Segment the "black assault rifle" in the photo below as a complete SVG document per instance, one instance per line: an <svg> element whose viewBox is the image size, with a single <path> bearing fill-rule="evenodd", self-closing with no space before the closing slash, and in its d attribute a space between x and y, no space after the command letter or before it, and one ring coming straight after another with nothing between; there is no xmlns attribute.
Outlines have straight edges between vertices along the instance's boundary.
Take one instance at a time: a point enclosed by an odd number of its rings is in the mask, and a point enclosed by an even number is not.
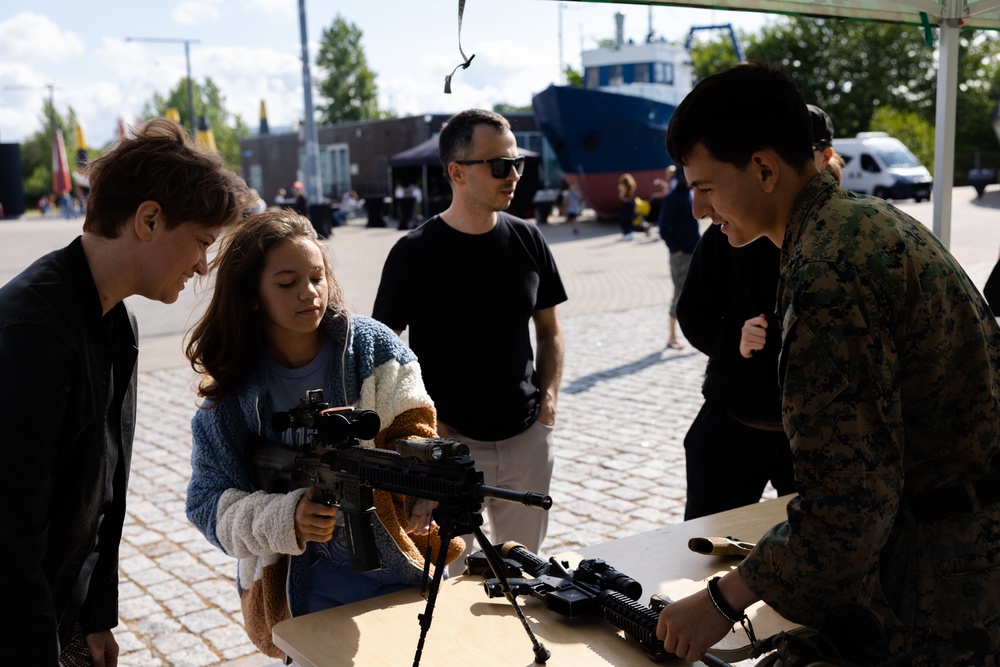
<svg viewBox="0 0 1000 667"><path fill-rule="evenodd" d="M554 557L546 561L514 541L492 546L502 557L508 586L514 595L529 595L539 600L549 609L561 615L571 618L583 615L597 615L623 631L645 650L649 658L656 661L677 657L663 649L663 642L655 636L660 611L671 601L656 594L652 595L648 606L644 607L637 600L642 596L642 588L639 582L618 571L601 559L583 559L575 570L569 570L568 563L557 561ZM467 559L470 574L484 574L484 590L491 599L504 595L500 581L495 577L485 576L490 572L483 552L476 552ZM712 667L730 667L727 663L707 653L701 660Z"/></svg>
<svg viewBox="0 0 1000 667"><path fill-rule="evenodd" d="M301 446L288 446L254 436L248 444L249 467L257 487L269 492L285 492L298 488L314 486L313 500L338 507L343 517L355 573L380 568L372 521L374 513L373 488L438 502L433 514L438 525L441 544L432 582L427 586L429 553L425 561L425 587L428 592L426 611L419 616L422 628L413 667L417 667L445 565L447 546L454 536L472 533L486 554L493 549L481 530L483 518L480 512L485 498L494 498L548 510L552 505L550 496L485 485L482 472L477 470L466 445L455 440L435 438L396 441L396 451L359 445L359 440L372 440L380 430L381 423L375 411L328 407L321 390L308 391L296 409L273 415L271 429L280 432L292 428L305 428L309 436ZM508 597L532 641L536 662L544 663L550 654L535 638L512 593ZM499 554L494 553L499 581L504 581Z"/></svg>

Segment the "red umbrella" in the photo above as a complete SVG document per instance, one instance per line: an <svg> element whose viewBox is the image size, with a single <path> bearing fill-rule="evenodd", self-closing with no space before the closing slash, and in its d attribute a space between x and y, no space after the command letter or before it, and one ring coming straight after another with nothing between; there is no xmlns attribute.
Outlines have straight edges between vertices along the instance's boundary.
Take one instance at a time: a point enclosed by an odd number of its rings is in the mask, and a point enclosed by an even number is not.
<svg viewBox="0 0 1000 667"><path fill-rule="evenodd" d="M52 163L53 185L53 191L58 197L65 192L71 191L72 187L69 168L63 136L61 130L56 130L53 146Z"/></svg>

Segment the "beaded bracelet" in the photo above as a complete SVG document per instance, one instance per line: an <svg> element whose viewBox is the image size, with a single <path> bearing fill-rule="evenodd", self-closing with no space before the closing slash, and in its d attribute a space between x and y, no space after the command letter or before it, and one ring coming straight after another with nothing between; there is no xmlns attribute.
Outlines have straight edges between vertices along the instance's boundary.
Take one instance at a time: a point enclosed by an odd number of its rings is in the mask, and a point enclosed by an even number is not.
<svg viewBox="0 0 1000 667"><path fill-rule="evenodd" d="M707 588L709 597L711 601L719 613L734 626L737 622L741 625L746 633L752 647L756 646L757 640L751 623L746 614L735 610L729 605L721 594L718 584L720 577L717 576L709 580Z"/></svg>
<svg viewBox="0 0 1000 667"><path fill-rule="evenodd" d="M745 614L739 613L732 609L721 594L718 584L720 577L717 576L708 581L708 592L710 600L721 615L732 624L736 624L745 618Z"/></svg>

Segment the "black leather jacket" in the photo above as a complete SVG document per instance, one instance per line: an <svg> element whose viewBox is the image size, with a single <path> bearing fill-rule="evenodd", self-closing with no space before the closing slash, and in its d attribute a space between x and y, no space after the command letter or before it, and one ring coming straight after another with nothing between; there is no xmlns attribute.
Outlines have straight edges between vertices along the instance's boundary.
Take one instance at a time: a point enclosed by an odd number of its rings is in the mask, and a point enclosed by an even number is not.
<svg viewBox="0 0 1000 667"><path fill-rule="evenodd" d="M59 649L78 622L86 633L110 629L117 624L118 561L135 419L137 332L135 319L123 302L103 317L99 298L79 239L39 259L0 290L0 486L0 598L6 611L0 637L22 664L57 666Z"/></svg>

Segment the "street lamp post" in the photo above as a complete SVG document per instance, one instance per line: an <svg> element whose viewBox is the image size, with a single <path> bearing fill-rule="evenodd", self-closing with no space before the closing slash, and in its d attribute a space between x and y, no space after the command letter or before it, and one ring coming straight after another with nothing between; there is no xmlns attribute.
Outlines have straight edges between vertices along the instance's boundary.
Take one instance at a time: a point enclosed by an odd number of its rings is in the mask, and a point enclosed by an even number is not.
<svg viewBox="0 0 1000 667"><path fill-rule="evenodd" d="M193 94L193 87L191 75L190 54L189 46L193 43L200 43L200 40L175 38L129 37L126 37L126 41L131 42L176 43L184 43L187 73L187 82L190 122L190 129L192 138L196 138L197 127L194 109Z"/></svg>

